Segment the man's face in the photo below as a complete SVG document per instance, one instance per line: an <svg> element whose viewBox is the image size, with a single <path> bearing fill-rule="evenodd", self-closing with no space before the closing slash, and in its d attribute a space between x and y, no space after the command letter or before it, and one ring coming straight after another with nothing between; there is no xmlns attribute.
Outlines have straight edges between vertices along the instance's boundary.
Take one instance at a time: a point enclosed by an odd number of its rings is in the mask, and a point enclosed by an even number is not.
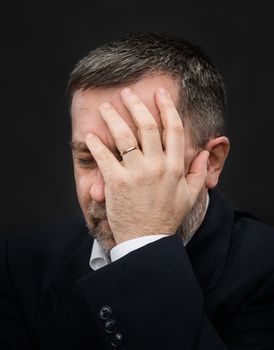
<svg viewBox="0 0 274 350"><path fill-rule="evenodd" d="M106 102L111 102L121 116L127 123L137 137L138 133L130 114L123 104L121 98L120 93L123 87L115 87L113 88L98 88L87 91L81 91L76 92L73 98L71 107L72 119L72 143L74 170L77 193L80 205L90 230L95 232L95 236L102 244L106 250L111 249L115 244L110 228L107 221L107 216L105 205L104 180L101 173L91 155L85 143L85 138L87 134L92 133L96 134L118 159L120 157L113 138L101 116L99 109L100 105ZM128 85L144 102L154 117L158 125L161 136L162 134L162 127L159 112L155 104L154 95L157 88L162 87L166 88L169 92L176 105L178 98L178 88L176 82L171 78L165 75L158 75L144 78L136 83ZM191 143L191 138L186 127L185 134L185 168L186 174L196 152Z"/></svg>

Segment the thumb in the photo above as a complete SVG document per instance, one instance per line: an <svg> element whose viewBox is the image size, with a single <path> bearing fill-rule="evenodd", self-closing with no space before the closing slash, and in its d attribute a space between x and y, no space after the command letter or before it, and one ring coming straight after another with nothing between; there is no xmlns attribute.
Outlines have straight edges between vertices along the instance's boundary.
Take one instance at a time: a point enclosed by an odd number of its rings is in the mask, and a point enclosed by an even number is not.
<svg viewBox="0 0 274 350"><path fill-rule="evenodd" d="M207 168L208 164L209 152L205 150L203 150L195 157L192 163L188 174L186 177L186 182L190 190L195 198L196 200L196 198L202 189L205 183L207 175Z"/></svg>

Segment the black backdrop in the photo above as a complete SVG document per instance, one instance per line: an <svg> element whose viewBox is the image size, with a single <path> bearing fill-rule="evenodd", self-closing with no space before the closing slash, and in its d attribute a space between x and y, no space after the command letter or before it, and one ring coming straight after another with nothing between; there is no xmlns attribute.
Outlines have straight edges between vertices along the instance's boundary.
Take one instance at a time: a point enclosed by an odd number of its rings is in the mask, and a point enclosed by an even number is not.
<svg viewBox="0 0 274 350"><path fill-rule="evenodd" d="M49 2L29 4L11 2L3 8L1 4L1 52L0 56L1 82L1 139L1 231L43 223L79 213L74 187L69 145L70 128L64 92L68 75L76 61L99 44L130 32L151 30L165 32L183 37L202 46L224 76L228 94L228 134L231 140L231 153L219 186L236 206L249 210L269 223L274 224L272 204L274 195L273 138L273 112L274 42L273 38L274 28L271 1L206 1L202 0L174 1L93 1L87 2L57 2L51 6Z"/></svg>

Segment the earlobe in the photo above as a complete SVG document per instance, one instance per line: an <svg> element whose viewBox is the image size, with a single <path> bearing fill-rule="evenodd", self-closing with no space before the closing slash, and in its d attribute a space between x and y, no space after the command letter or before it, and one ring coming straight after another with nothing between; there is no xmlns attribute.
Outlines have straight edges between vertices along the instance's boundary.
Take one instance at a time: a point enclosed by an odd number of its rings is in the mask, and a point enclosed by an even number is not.
<svg viewBox="0 0 274 350"><path fill-rule="evenodd" d="M207 187L211 189L215 187L218 183L219 177L221 173L225 163L225 161L228 155L230 146L228 138L224 136L219 137L209 141L206 146L205 149L209 151L208 165L206 183Z"/></svg>

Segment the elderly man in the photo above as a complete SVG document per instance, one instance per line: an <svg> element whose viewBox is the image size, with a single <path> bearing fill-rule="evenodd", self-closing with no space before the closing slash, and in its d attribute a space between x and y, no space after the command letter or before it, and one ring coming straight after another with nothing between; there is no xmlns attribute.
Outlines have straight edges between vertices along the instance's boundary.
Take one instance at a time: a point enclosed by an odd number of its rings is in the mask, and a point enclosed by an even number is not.
<svg viewBox="0 0 274 350"><path fill-rule="evenodd" d="M224 135L225 91L221 76L200 49L186 41L155 33L134 34L123 40L111 42L91 52L77 64L70 77L69 92L71 97L72 149L77 192L84 219L72 220L26 232L15 233L1 238L0 336L1 349L160 349L171 350L274 349L274 230L247 213L233 210L229 202L215 189L229 151L229 140Z"/></svg>

